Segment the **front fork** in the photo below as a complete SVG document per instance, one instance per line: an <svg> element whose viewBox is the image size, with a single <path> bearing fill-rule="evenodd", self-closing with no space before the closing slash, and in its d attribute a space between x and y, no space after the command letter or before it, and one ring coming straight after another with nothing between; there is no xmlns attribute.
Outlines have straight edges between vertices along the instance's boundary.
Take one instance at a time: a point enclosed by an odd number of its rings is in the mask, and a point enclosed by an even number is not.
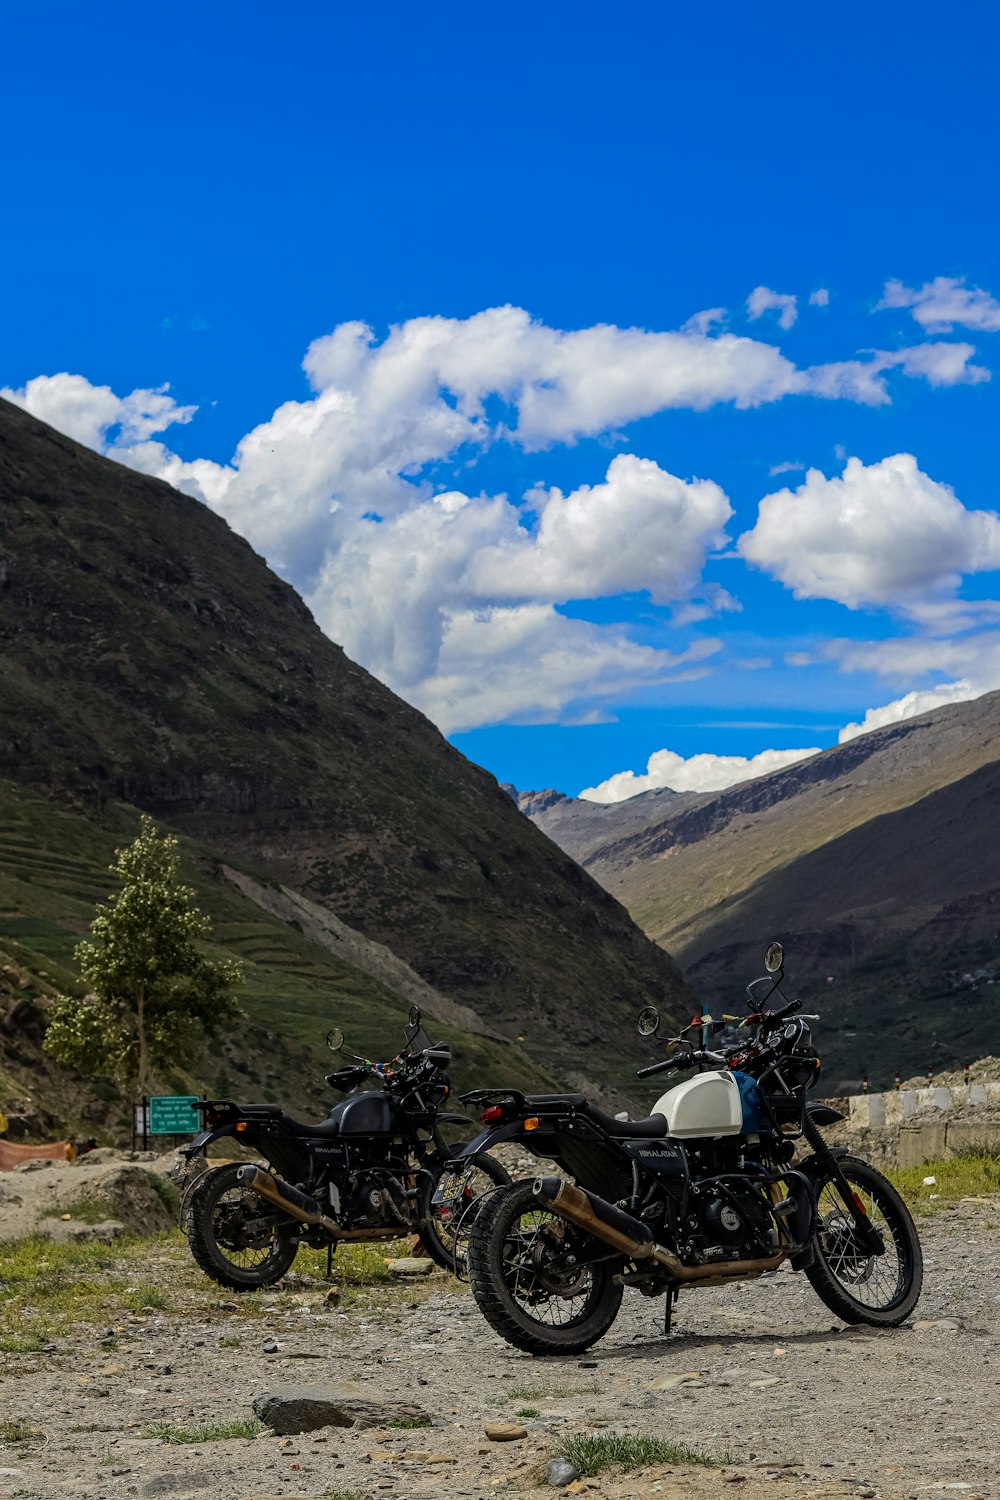
<svg viewBox="0 0 1000 1500"><path fill-rule="evenodd" d="M840 1166L837 1157L829 1148L819 1128L807 1114L803 1123L803 1135L813 1150L815 1158L826 1174L836 1186L845 1206L853 1220L858 1239L863 1247L869 1254L879 1256L885 1254L885 1246L882 1236L872 1223L867 1213L857 1199L849 1181Z"/></svg>

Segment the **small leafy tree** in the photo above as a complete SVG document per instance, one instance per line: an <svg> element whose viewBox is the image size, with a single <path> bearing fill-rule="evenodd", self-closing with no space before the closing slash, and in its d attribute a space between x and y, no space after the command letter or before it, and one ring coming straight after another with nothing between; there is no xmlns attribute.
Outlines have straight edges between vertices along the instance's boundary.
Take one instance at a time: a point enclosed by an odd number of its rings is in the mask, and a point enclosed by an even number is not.
<svg viewBox="0 0 1000 1500"><path fill-rule="evenodd" d="M44 1047L55 1059L86 1074L112 1077L138 1094L148 1093L153 1075L193 1057L203 1036L214 1034L241 1013L231 992L243 977L237 962L209 960L197 945L209 937L210 920L193 905L194 890L178 882L178 840L158 832L152 819L143 815L138 839L118 852L109 870L123 882L120 890L99 907L91 926L92 940L79 942L74 953L83 978L94 992L81 999L62 997L52 1007Z"/></svg>

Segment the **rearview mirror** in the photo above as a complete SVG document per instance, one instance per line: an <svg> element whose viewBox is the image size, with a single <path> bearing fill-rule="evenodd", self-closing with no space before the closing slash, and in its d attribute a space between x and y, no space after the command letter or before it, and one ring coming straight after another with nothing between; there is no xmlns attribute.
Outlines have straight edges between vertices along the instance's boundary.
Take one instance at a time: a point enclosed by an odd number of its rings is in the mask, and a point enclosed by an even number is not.
<svg viewBox="0 0 1000 1500"><path fill-rule="evenodd" d="M766 951L764 961L766 970L770 975L782 970L784 958L783 948L780 942L771 942Z"/></svg>
<svg viewBox="0 0 1000 1500"><path fill-rule="evenodd" d="M334 1052L340 1051L344 1042L344 1035L340 1027L334 1027L327 1033L326 1042L329 1049Z"/></svg>
<svg viewBox="0 0 1000 1500"><path fill-rule="evenodd" d="M638 1034L644 1037L655 1036L660 1023L660 1016L658 1010L652 1006L647 1006L640 1011L636 1022Z"/></svg>
<svg viewBox="0 0 1000 1500"><path fill-rule="evenodd" d="M410 1007L408 1014L408 1021L411 1026L419 1027L422 1019L422 1014L419 1008L415 1004Z"/></svg>

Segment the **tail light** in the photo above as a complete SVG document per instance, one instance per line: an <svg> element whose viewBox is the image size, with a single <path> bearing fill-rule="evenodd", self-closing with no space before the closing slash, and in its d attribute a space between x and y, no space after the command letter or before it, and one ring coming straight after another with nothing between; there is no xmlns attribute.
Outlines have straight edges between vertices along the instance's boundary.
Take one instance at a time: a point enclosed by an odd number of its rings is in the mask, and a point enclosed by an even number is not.
<svg viewBox="0 0 1000 1500"><path fill-rule="evenodd" d="M492 1124L502 1120L504 1112L502 1106L498 1105L494 1105L488 1107L481 1112L480 1119L484 1124Z"/></svg>

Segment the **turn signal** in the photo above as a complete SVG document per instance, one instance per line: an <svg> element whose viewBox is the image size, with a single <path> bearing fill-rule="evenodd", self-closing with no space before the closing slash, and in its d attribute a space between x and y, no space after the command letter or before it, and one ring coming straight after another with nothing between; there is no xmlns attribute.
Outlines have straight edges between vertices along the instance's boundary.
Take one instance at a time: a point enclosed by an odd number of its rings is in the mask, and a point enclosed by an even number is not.
<svg viewBox="0 0 1000 1500"><path fill-rule="evenodd" d="M497 1104L486 1108L481 1113L480 1118L483 1123L491 1124L500 1121L503 1117L503 1108Z"/></svg>
<svg viewBox="0 0 1000 1500"><path fill-rule="evenodd" d="M236 1132L241 1133L245 1132L247 1128L247 1121L238 1121L235 1127Z"/></svg>
<svg viewBox="0 0 1000 1500"><path fill-rule="evenodd" d="M527 1131L533 1131L539 1127L540 1122L538 1117L528 1117L523 1122L523 1128Z"/></svg>

